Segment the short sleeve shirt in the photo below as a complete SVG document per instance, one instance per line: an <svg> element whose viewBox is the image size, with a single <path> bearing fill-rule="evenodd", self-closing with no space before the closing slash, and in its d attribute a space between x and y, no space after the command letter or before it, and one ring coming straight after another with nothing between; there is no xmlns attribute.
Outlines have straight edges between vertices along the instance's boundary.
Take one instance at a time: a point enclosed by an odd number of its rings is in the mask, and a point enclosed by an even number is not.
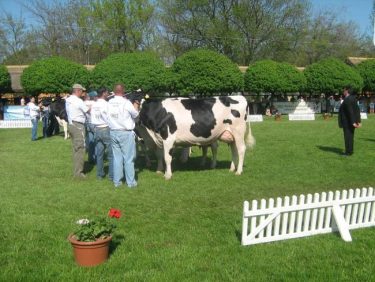
<svg viewBox="0 0 375 282"><path fill-rule="evenodd" d="M135 122L134 119L138 116L138 112L131 103L130 101L120 96L116 96L107 103L109 104L108 111L108 123L111 130L133 130L135 126Z"/></svg>
<svg viewBox="0 0 375 282"><path fill-rule="evenodd" d="M96 126L99 127L107 127L108 125L108 102L103 99L99 99L92 105L91 112L91 123Z"/></svg>
<svg viewBox="0 0 375 282"><path fill-rule="evenodd" d="M79 98L75 95L72 95L66 99L66 110L68 117L69 124L72 124L73 121L81 123L85 123L86 119L85 113L86 114L89 110L89 109L83 101L83 100Z"/></svg>

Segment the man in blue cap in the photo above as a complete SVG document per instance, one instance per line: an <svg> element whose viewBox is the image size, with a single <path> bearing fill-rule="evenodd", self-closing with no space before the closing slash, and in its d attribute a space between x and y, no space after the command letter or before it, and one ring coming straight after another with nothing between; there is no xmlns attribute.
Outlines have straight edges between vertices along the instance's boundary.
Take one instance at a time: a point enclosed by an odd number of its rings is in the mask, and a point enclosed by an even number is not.
<svg viewBox="0 0 375 282"><path fill-rule="evenodd" d="M105 87L98 89L97 101L93 104L91 112L91 118L92 123L95 127L95 144L97 171L97 179L103 179L105 175L104 166L104 157L106 151L109 164L108 174L108 178L113 182L113 156L111 144L110 131L108 124L108 103L106 100L109 94L108 90Z"/></svg>

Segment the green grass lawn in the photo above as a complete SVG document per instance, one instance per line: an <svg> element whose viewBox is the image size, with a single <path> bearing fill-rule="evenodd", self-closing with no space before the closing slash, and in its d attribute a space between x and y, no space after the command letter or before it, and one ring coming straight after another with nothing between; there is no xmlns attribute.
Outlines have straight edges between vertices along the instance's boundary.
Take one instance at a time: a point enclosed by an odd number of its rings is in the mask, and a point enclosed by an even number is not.
<svg viewBox="0 0 375 282"><path fill-rule="evenodd" d="M71 143L59 136L30 142L31 129L0 129L0 281L11 281L191 281L306 281L366 281L373 280L375 260L375 227L351 231L353 243L345 243L338 234L330 234L244 247L240 245L241 222L243 201L263 198L374 186L375 140L375 117L364 121L361 129L355 133L355 154L347 159L338 154L343 146L343 138L336 119L328 121L289 122L285 119L279 122L269 119L262 123L253 123L252 127L257 144L253 151L247 152L243 176L236 176L228 171L230 163L230 151L226 144L220 144L217 170L203 169L199 166L200 151L195 147L192 159L185 166L174 160L172 180L166 181L152 170L146 169L141 161L137 164L139 185L137 189L114 190L110 181L96 181L95 167L84 181L73 180L71 176ZM77 219L97 213L105 214L110 207L121 209L125 214L118 224L111 255L107 263L93 268L82 268L75 265L70 244L66 239Z"/></svg>

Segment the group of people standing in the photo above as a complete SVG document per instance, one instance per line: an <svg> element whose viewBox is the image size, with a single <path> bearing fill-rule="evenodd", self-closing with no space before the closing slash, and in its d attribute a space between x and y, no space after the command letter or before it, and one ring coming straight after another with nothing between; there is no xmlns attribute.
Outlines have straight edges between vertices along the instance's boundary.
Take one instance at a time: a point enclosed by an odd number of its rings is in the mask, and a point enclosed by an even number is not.
<svg viewBox="0 0 375 282"><path fill-rule="evenodd" d="M139 102L132 103L124 97L125 92L125 88L123 84L116 84L114 88L114 97L107 102L107 98L109 94L109 90L103 87L97 90L95 101L91 103L86 103L81 99L86 88L79 84L74 84L72 88L72 94L66 100L66 110L68 117L68 129L72 139L73 155L73 175L77 178L85 178L84 169L85 141L85 136L86 132L85 125L94 131L95 157L97 168L97 178L102 180L105 176L104 165L105 150L107 154L109 164L108 175L109 179L113 182L115 187L121 187L124 176L126 183L129 188L133 188L137 186L135 175L134 163L136 155L136 148L134 128L135 128L135 120L139 113Z"/></svg>

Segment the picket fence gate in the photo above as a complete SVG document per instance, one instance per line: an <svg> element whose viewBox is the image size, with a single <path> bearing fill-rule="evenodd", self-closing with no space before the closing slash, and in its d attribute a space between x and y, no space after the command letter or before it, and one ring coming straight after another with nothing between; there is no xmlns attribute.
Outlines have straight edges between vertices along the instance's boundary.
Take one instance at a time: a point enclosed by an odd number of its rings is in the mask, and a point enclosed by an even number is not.
<svg viewBox="0 0 375 282"><path fill-rule="evenodd" d="M23 120L4 120L0 121L0 128L31 128L32 126L31 121L30 119L27 119Z"/></svg>
<svg viewBox="0 0 375 282"><path fill-rule="evenodd" d="M349 230L358 228L375 226L375 191L372 187L352 190L354 189L326 193L326 192L312 194L280 198L275 199L271 198L267 201L263 198L258 206L258 200L252 200L251 208L248 200L244 202L243 212L242 235L241 245L248 245L302 237L339 231L343 240L348 242L352 240Z"/></svg>

